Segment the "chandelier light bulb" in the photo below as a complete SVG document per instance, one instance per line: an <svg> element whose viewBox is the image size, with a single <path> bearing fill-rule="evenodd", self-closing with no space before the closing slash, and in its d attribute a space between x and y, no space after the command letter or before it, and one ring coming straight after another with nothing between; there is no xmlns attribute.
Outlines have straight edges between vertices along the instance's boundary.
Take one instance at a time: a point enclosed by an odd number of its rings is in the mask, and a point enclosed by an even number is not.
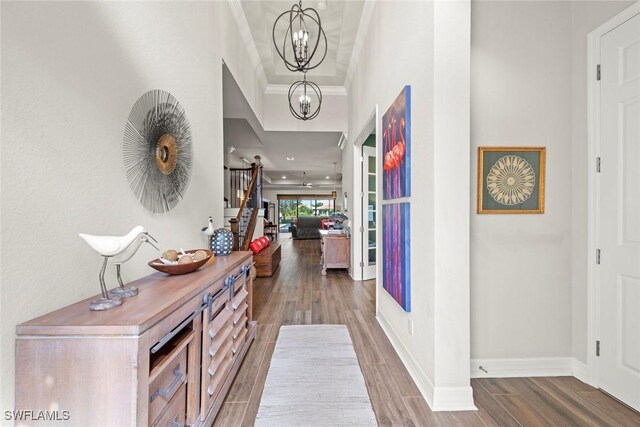
<svg viewBox="0 0 640 427"><path fill-rule="evenodd" d="M301 115L306 116L310 113L311 109L311 98L307 95L301 95L299 99L300 103L300 111Z"/></svg>
<svg viewBox="0 0 640 427"><path fill-rule="evenodd" d="M301 64L307 62L308 58L308 46L309 34L306 30L301 29L297 32L293 32L293 47L295 55L296 63Z"/></svg>

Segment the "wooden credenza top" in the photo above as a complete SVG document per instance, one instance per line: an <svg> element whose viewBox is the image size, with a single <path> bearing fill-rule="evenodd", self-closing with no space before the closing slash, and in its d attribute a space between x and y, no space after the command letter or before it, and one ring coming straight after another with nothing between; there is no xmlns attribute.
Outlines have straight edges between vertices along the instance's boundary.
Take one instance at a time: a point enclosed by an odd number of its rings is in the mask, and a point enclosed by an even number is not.
<svg viewBox="0 0 640 427"><path fill-rule="evenodd" d="M214 257L204 266L195 272L183 275L171 276L161 273L155 273L127 284L138 287L139 295L125 299L124 304L111 310L101 311L89 311L89 303L94 297L81 301L34 319L20 324L15 328L18 336L39 335L140 335L177 308L219 280L221 289L222 285L220 280L251 258L252 254L249 250L245 252L232 252L229 256ZM95 285L98 289L97 279Z"/></svg>

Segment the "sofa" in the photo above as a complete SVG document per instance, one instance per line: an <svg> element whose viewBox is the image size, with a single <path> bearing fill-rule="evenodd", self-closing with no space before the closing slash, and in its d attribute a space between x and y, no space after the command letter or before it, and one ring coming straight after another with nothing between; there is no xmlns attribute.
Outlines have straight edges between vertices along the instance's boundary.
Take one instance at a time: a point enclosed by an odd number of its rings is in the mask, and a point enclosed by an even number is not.
<svg viewBox="0 0 640 427"><path fill-rule="evenodd" d="M320 233L319 231L322 227L322 220L327 218L319 217L299 217L294 223L291 227L292 237L295 239L320 239Z"/></svg>

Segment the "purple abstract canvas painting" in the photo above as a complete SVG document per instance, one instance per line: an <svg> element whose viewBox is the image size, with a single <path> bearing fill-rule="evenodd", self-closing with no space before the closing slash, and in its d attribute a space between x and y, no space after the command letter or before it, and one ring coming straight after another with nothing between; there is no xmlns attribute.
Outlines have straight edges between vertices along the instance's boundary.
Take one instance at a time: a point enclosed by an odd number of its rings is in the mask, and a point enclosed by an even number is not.
<svg viewBox="0 0 640 427"><path fill-rule="evenodd" d="M411 312L411 294L410 283L411 279L410 258L410 203L395 203L382 206L383 260L383 287L398 303L406 312Z"/></svg>
<svg viewBox="0 0 640 427"><path fill-rule="evenodd" d="M383 173L383 200L388 200L411 196L411 86L405 86L403 90L383 116L382 121L383 145L382 149Z"/></svg>

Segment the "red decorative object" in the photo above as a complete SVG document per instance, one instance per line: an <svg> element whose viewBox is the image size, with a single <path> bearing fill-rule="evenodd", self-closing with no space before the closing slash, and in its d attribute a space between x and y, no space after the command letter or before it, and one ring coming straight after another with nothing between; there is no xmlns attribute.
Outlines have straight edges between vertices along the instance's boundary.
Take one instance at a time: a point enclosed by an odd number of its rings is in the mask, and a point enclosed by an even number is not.
<svg viewBox="0 0 640 427"><path fill-rule="evenodd" d="M406 145L403 138L394 145L391 150L385 153L383 167L385 171L389 171L395 168L400 166L404 160L404 156L406 151ZM404 119L400 119L400 126L403 131L404 129ZM385 130L385 137L387 136L387 132Z"/></svg>
<svg viewBox="0 0 640 427"><path fill-rule="evenodd" d="M252 241L249 246L253 253L256 254L260 252L263 249L270 245L270 241L268 237L264 236L262 236Z"/></svg>
<svg viewBox="0 0 640 427"><path fill-rule="evenodd" d="M262 247L259 241L255 240L251 242L249 246L253 253L255 254L259 253L262 248Z"/></svg>

